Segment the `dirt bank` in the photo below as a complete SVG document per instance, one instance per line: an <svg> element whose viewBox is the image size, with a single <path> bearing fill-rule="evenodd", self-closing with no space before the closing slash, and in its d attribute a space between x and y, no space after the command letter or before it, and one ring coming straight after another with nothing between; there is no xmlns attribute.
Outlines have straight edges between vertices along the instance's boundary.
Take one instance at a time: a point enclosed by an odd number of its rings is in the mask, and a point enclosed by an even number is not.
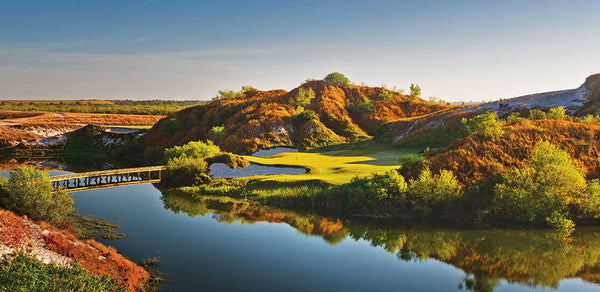
<svg viewBox="0 0 600 292"><path fill-rule="evenodd" d="M52 263L62 266L68 266L75 260L87 270L99 274L109 274L126 285L130 291L136 291L143 287L149 278L146 271L121 255L114 249L101 244L93 240L79 240L68 231L59 229L44 222L35 222L24 216L20 217L9 211L0 209L0 257L16 251L20 251L32 256L45 263Z"/></svg>

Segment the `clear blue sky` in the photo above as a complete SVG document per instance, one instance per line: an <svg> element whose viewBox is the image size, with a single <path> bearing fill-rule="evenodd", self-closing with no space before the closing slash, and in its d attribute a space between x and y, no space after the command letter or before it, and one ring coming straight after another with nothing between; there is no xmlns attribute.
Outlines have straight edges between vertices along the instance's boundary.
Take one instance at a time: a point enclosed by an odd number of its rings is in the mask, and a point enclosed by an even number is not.
<svg viewBox="0 0 600 292"><path fill-rule="evenodd" d="M320 79L330 72L339 71L358 84L408 88L411 82L421 85L424 96L436 96L450 101L494 99L545 91L578 87L588 75L600 72L600 1L507 0L447 1L179 1L26 1L0 0L0 99L74 99L78 98L141 99L208 99L221 89L237 89L246 84L262 89L291 89L307 78Z"/></svg>

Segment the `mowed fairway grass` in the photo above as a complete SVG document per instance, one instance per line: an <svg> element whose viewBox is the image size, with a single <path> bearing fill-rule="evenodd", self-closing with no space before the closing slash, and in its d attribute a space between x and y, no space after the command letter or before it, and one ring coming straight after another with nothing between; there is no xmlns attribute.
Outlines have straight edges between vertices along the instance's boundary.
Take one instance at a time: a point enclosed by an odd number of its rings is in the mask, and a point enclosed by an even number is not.
<svg viewBox="0 0 600 292"><path fill-rule="evenodd" d="M353 177L360 176L368 176L374 173L384 173L390 170L399 168L398 157L410 154L417 154L417 150L396 148L388 146L375 144L348 149L336 149L329 151L332 148L314 149L309 152L285 153L264 157L258 157L246 156L244 157L253 163L272 166L283 166L302 167L309 170L307 173L299 175L281 175L253 176L252 179L259 179L265 181L294 182L317 180L333 184L341 184L349 182Z"/></svg>

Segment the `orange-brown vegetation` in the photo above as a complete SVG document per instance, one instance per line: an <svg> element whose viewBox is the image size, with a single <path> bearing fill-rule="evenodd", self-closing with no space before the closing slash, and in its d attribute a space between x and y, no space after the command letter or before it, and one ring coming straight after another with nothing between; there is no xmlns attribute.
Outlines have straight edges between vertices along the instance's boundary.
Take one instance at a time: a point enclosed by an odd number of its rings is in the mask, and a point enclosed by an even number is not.
<svg viewBox="0 0 600 292"><path fill-rule="evenodd" d="M600 125L573 122L561 120L524 120L516 124L503 126L504 134L494 139L488 139L476 134L471 135L452 144L447 148L429 158L431 170L435 172L444 169L452 171L461 182L468 185L476 181L502 173L514 168L522 167L525 160L530 156L535 145L540 141L547 141L567 151L574 160L583 167L587 174L588 178L600 178L599 162L598 157L600 153Z"/></svg>
<svg viewBox="0 0 600 292"><path fill-rule="evenodd" d="M20 159L12 158L4 159L0 158L0 171L11 171L16 169L21 166L26 165L31 165L39 169L48 170L63 170L66 166L56 161L46 160L39 161L25 158Z"/></svg>
<svg viewBox="0 0 600 292"><path fill-rule="evenodd" d="M244 98L216 100L207 104L188 108L174 114L181 125L175 132L168 132L163 125L167 118L156 124L142 140L143 145L154 146L171 147L175 145L182 145L190 141L212 138L223 150L234 152L252 152L258 149L278 145L321 146L363 140L378 133L380 127L385 123L403 118L423 115L449 107L427 102L417 98L413 100L407 96L382 88L351 85L336 86L320 81L311 81L289 92L283 90L257 91L250 92ZM301 110L291 103L299 93L300 88L311 88L316 96ZM317 114L319 118L297 119L293 118L302 110L308 110ZM226 134L222 137L210 137L208 133L214 126L223 126ZM358 110L360 103L371 102L373 106L371 111Z"/></svg>
<svg viewBox="0 0 600 292"><path fill-rule="evenodd" d="M0 111L0 148L5 148L14 146L16 142L31 141L64 133L78 129L88 124L109 125L138 126L151 126L164 116L142 115L106 114L84 113L68 113L34 112Z"/></svg>
<svg viewBox="0 0 600 292"><path fill-rule="evenodd" d="M111 275L116 279L126 285L130 291L136 291L145 286L149 277L146 271L121 255L115 249L103 245L92 240L79 240L69 232L55 227L44 222L33 222L25 216L20 217L7 210L0 210L0 252L10 249L29 252L34 248L38 249L36 255L43 255L51 262L62 263L55 260L65 257L76 261L84 268L94 273Z"/></svg>
<svg viewBox="0 0 600 292"><path fill-rule="evenodd" d="M315 218L305 225L301 226L295 223L297 216L295 213L289 212L261 209L257 207L251 207L236 214L236 216L243 217L250 219L254 222L286 223L287 223L308 234L325 235L338 232L343 231L344 227L343 223L338 219L334 221L323 218Z"/></svg>
<svg viewBox="0 0 600 292"><path fill-rule="evenodd" d="M43 112L27 112L5 111L0 111L0 119L5 123L10 123L19 124L23 126L38 126L50 123L63 124L73 124L77 125L82 124L115 125L136 125L143 126L152 125L165 116L136 115L122 114L108 114L86 113L71 113L67 112L63 113Z"/></svg>

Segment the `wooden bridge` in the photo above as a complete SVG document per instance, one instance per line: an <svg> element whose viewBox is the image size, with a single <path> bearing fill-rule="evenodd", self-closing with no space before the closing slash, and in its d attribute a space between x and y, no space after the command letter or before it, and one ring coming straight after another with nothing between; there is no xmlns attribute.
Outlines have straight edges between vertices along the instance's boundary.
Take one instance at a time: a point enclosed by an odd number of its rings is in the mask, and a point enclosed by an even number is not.
<svg viewBox="0 0 600 292"><path fill-rule="evenodd" d="M85 190L103 188L126 185L148 183L159 183L162 177L162 171L166 169L166 166L152 166L146 167L119 169L108 170L77 173L64 175L50 176L53 187L76 191L81 191Z"/></svg>

